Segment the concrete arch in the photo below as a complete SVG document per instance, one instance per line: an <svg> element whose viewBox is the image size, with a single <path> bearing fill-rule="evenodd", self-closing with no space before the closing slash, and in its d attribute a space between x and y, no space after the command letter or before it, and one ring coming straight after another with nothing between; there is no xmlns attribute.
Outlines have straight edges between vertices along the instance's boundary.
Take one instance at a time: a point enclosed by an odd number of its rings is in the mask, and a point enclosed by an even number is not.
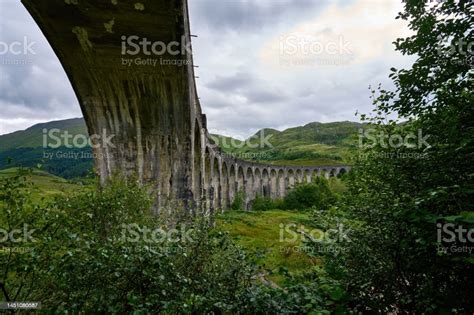
<svg viewBox="0 0 474 315"><path fill-rule="evenodd" d="M236 183L236 169L234 164L231 164L231 165L229 169L229 177L228 181L229 193L229 205L231 205L234 200L236 191L237 190Z"/></svg>
<svg viewBox="0 0 474 315"><path fill-rule="evenodd" d="M229 197L229 174L227 165L225 161L221 164L222 175L220 179L221 191L221 199L220 197L222 210L224 210L230 208Z"/></svg>
<svg viewBox="0 0 474 315"><path fill-rule="evenodd" d="M295 171L294 173L293 169L289 169L287 173L286 187L287 187L286 191L288 191L294 188L295 186Z"/></svg>
<svg viewBox="0 0 474 315"><path fill-rule="evenodd" d="M285 180L285 176L283 168L278 170L277 178L278 188L277 195L279 198L283 198L284 197L286 193Z"/></svg>
<svg viewBox="0 0 474 315"><path fill-rule="evenodd" d="M331 168L333 169L330 169L329 173L329 177L335 177L337 174L337 170L335 168Z"/></svg>
<svg viewBox="0 0 474 315"><path fill-rule="evenodd" d="M270 195L272 199L277 197L277 173L275 169L271 169L270 174Z"/></svg>
<svg viewBox="0 0 474 315"><path fill-rule="evenodd" d="M313 170L309 169L305 169L303 173L303 181L306 183L311 183L313 174Z"/></svg>
<svg viewBox="0 0 474 315"><path fill-rule="evenodd" d="M201 132L198 121L196 119L194 128L193 155L194 162L193 165L193 199L195 203L195 209L199 209L202 198L202 187L203 175L202 171L203 167L202 152L202 137Z"/></svg>
<svg viewBox="0 0 474 315"><path fill-rule="evenodd" d="M253 184L254 196L260 195L258 196L263 196L262 181L262 173L260 169L261 168L256 167L254 171L254 186Z"/></svg>
<svg viewBox="0 0 474 315"><path fill-rule="evenodd" d="M295 180L297 184L298 182L298 184L303 182L303 173L301 169L297 169L295 173Z"/></svg>
<svg viewBox="0 0 474 315"><path fill-rule="evenodd" d="M211 184L210 194L211 196L211 212L213 212L221 207L220 202L220 196L221 192L220 179L221 175L220 172L219 161L218 157L215 156L212 160Z"/></svg>
<svg viewBox="0 0 474 315"><path fill-rule="evenodd" d="M338 171L337 176L340 177L347 173L347 172L346 168L342 167L338 169Z"/></svg>
<svg viewBox="0 0 474 315"><path fill-rule="evenodd" d="M330 175L330 170L326 169L327 168L322 168L320 171L320 176L325 178L328 179Z"/></svg>
<svg viewBox="0 0 474 315"><path fill-rule="evenodd" d="M262 192L264 197L270 197L270 178L269 174L268 169L264 168L262 172Z"/></svg>
<svg viewBox="0 0 474 315"><path fill-rule="evenodd" d="M203 190L203 196L204 194L203 201L204 209L207 213L207 211L210 210L211 204L212 195L211 190L211 183L212 179L211 174L211 160L212 158L209 147L206 147L205 153L204 156L204 169Z"/></svg>
<svg viewBox="0 0 474 315"><path fill-rule="evenodd" d="M244 171L242 166L238 166L237 181L237 190L238 192L242 191L245 192L244 182L245 178Z"/></svg>
<svg viewBox="0 0 474 315"><path fill-rule="evenodd" d="M254 190L253 191L254 179L254 175L253 171L251 167L248 167L245 174L245 184L244 182L245 190L245 198L246 210L250 210L251 208L251 201L255 199Z"/></svg>

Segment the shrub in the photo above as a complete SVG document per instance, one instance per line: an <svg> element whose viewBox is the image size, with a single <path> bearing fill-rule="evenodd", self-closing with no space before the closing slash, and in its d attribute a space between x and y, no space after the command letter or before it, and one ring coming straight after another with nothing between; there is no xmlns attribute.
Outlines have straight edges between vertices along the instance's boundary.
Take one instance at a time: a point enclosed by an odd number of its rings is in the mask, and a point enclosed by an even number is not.
<svg viewBox="0 0 474 315"><path fill-rule="evenodd" d="M265 211L273 209L275 209L273 200L272 199L268 197L264 197L260 195L257 195L253 202L253 205L252 210L259 211Z"/></svg>
<svg viewBox="0 0 474 315"><path fill-rule="evenodd" d="M109 182L104 188L60 197L43 206L34 205L28 193L29 185L23 175L0 181L0 221L2 229L22 228L25 223L34 231L32 240L23 242L1 242L0 271L6 277L0 282L2 301L21 300L36 300L42 302L42 307L50 312L95 313L163 312L174 313L211 313L236 312L242 302L238 297L249 285L253 270L246 260L245 254L233 244L225 232L210 228L210 218L181 222L176 233L168 237L153 239L151 231L168 231L169 227L159 218L150 216L151 201L145 188L139 186L135 181L118 179ZM26 252L16 251L20 247L26 248Z"/></svg>
<svg viewBox="0 0 474 315"><path fill-rule="evenodd" d="M297 209L301 210L306 209L313 207L320 209L326 209L330 206L335 202L336 198L330 188L326 179L319 177L317 177L315 181L311 183L297 185L294 189L290 191L284 199L284 208L289 209Z"/></svg>
<svg viewBox="0 0 474 315"><path fill-rule="evenodd" d="M245 210L245 193L242 191L238 191L235 196L233 201L231 205L231 209L234 210Z"/></svg>

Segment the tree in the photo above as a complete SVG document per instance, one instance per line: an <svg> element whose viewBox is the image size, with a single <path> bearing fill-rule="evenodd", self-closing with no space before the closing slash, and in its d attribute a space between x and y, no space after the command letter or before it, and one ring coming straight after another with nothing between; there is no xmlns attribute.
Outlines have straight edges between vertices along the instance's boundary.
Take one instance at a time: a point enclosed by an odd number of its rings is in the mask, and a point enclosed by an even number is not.
<svg viewBox="0 0 474 315"><path fill-rule="evenodd" d="M472 212L474 165L474 116L472 84L473 1L432 1L406 0L404 10L397 18L406 20L414 34L406 38L399 38L394 42L397 51L418 57L410 69L391 69L390 76L395 84L395 90L373 89L374 113L368 119L371 128L384 140L365 147L348 183L349 191L341 205L345 218L355 222L350 243L338 244L348 249L340 255L329 255L327 264L336 275L344 275L346 286L352 294L354 308L364 311L414 313L452 312L465 313L474 311L472 296L474 285L473 255L469 252L439 251L440 245L438 235L448 222L468 230L473 228ZM400 120L390 120L395 113ZM460 245L459 236L453 245ZM412 142L396 142L400 139Z"/></svg>

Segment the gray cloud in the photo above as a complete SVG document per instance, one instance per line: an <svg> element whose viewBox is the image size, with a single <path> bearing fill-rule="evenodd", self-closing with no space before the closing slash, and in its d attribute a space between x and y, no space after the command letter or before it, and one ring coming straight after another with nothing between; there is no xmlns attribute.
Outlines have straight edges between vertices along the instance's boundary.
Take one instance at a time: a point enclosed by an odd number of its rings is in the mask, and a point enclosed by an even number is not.
<svg viewBox="0 0 474 315"><path fill-rule="evenodd" d="M212 81L205 85L207 87L219 93L228 95L233 94L245 99L250 103L266 103L279 102L286 99L286 96L284 92L271 87L265 87L264 85L270 83L262 79L258 79L254 77L249 73L239 72L230 76L217 76Z"/></svg>
<svg viewBox="0 0 474 315"><path fill-rule="evenodd" d="M266 27L270 27L281 23L286 24L291 21L303 20L308 17L324 8L329 4L334 3L351 3L352 0L339 1L321 0L261 0L257 1L241 0L195 0L189 2L190 10L192 14L192 21L197 23L201 27L206 27L219 32L231 31L236 32L254 32Z"/></svg>
<svg viewBox="0 0 474 315"><path fill-rule="evenodd" d="M230 91L239 89L252 83L253 79L249 73L244 73L240 72L230 76L225 76L217 75L214 80L205 85L208 87L217 90L221 90Z"/></svg>
<svg viewBox="0 0 474 315"><path fill-rule="evenodd" d="M81 116L80 108L71 86L57 58L34 21L19 1L0 0L0 40L2 47L17 42L16 47L20 53L9 50L0 54L0 133L10 132L20 128L25 128L35 123L57 119Z"/></svg>
<svg viewBox="0 0 474 315"><path fill-rule="evenodd" d="M277 91L275 90L273 91L261 89L250 89L245 95L249 102L254 103L269 103L278 102L286 100L286 97L282 91Z"/></svg>

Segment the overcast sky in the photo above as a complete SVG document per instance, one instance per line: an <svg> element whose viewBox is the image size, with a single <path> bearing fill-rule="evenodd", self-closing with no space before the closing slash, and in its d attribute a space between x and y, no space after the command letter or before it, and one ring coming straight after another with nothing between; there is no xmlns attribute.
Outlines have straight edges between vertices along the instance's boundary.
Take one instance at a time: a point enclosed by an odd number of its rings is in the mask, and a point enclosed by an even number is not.
<svg viewBox="0 0 474 315"><path fill-rule="evenodd" d="M369 112L372 108L368 86L381 83L390 88L388 76L390 67L410 66L410 59L395 52L392 43L396 38L407 34L406 24L394 18L401 9L401 0L261 0L255 1L233 0L189 0L192 33L200 36L193 39L194 62L200 67L196 69L198 91L210 131L237 137L249 136L259 129L268 127L282 129L315 121L326 122L347 120L356 121L355 112ZM76 97L58 60L34 21L18 0L0 0L0 134L26 128L36 123L82 116ZM15 55L10 52L4 53L5 43L24 42L32 49L25 55Z"/></svg>

